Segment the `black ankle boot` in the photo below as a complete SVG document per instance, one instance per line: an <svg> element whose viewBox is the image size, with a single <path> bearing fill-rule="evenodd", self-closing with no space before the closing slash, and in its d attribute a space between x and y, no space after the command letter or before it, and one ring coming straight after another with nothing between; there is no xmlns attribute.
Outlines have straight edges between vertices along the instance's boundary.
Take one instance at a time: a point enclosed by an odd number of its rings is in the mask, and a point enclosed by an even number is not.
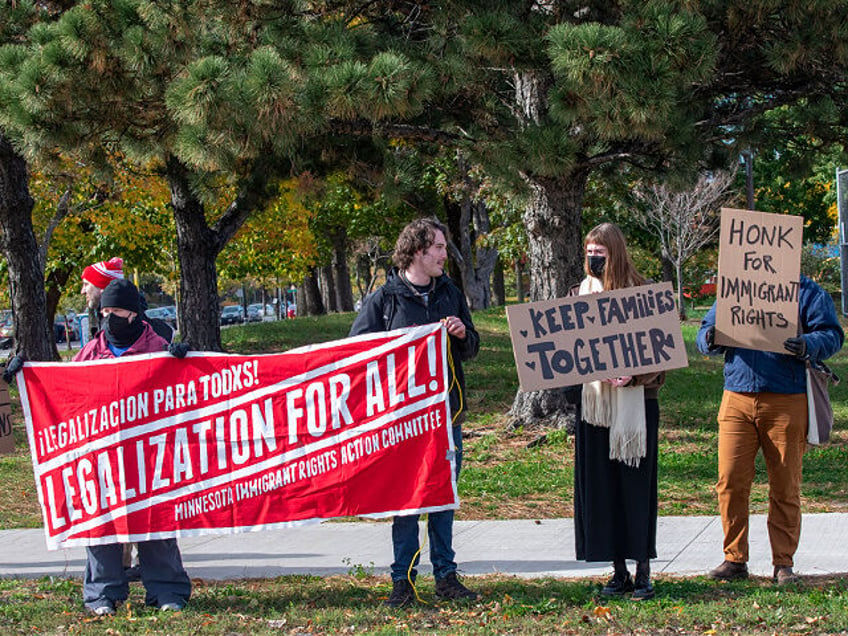
<svg viewBox="0 0 848 636"><path fill-rule="evenodd" d="M614 575L601 590L601 595L607 597L614 597L621 596L632 591L634 587L633 581L624 561L614 561Z"/></svg>
<svg viewBox="0 0 848 636"><path fill-rule="evenodd" d="M649 600L655 596L655 592L651 582L650 573L650 560L645 560L637 563L635 583L634 589L631 598L633 600Z"/></svg>

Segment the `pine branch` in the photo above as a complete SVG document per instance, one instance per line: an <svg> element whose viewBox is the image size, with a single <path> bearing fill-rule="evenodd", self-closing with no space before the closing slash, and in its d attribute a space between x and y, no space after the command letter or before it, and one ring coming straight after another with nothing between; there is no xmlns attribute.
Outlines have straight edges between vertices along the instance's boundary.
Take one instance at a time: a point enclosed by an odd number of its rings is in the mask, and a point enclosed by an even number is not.
<svg viewBox="0 0 848 636"><path fill-rule="evenodd" d="M345 121L335 120L330 122L330 129L332 133L356 136L373 136L385 138L398 138L413 141L419 141L435 143L454 144L461 142L468 142L475 143L475 139L467 135L462 135L430 127L405 124L375 123L364 120Z"/></svg>

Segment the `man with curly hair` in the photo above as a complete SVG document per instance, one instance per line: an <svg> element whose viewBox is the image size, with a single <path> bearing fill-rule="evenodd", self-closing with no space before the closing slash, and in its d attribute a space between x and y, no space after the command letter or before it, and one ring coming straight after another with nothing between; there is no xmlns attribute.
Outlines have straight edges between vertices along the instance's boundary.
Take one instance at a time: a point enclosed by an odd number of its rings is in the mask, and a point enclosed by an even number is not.
<svg viewBox="0 0 848 636"><path fill-rule="evenodd" d="M457 477L461 466L462 450L461 422L465 418L462 409L465 386L462 361L475 357L479 348L479 336L474 327L464 295L443 271L447 257L447 228L435 218L422 218L409 223L399 235L393 256L394 265L385 285L366 298L350 332L350 336L390 330L442 321L447 329L455 376L449 383L452 388L449 395L453 424L453 437L456 450L455 462ZM394 561L391 567L393 588L386 604L392 607L400 607L412 603L416 598L414 586L419 552L418 525L419 514L394 517L392 530ZM436 596L446 599L477 599L477 594L467 589L457 578L455 556L452 546L453 509L428 514L428 533L430 544L430 557L436 581Z"/></svg>

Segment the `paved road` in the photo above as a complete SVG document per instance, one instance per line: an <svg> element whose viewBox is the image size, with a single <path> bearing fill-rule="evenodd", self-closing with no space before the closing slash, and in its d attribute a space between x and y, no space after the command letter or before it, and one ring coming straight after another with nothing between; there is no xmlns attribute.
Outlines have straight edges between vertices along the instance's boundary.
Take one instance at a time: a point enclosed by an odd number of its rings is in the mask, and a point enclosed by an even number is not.
<svg viewBox="0 0 848 636"><path fill-rule="evenodd" d="M242 534L180 538L184 561L191 577L210 579L260 578L292 574L324 575L346 573L361 566L377 574L387 573L391 559L390 523L365 521L324 524ZM575 561L572 519L457 521L454 542L461 575L504 573L528 578L601 576L609 573L609 564ZM655 575L700 575L722 561L722 530L718 517L695 517L660 517L658 528L658 559L652 564ZM42 530L9 530L0 532L0 576L29 578L42 576L81 577L86 556L83 548L47 551ZM800 547L795 557L796 571L803 575L848 574L848 514L804 514ZM750 571L756 575L771 575L772 571L765 516L752 517ZM425 546L422 573L431 574Z"/></svg>

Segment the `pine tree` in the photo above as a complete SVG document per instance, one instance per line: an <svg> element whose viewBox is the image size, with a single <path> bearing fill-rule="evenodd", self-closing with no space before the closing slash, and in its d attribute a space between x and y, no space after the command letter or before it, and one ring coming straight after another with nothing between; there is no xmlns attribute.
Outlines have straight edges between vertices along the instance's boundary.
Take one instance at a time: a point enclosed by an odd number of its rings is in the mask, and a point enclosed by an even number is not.
<svg viewBox="0 0 848 636"><path fill-rule="evenodd" d="M170 187L181 273L180 311L184 339L197 349L220 350L215 258L249 215L273 198L273 177L299 170L305 139L320 147L346 126L352 135L370 135L382 120L409 117L421 112L432 82L428 73L396 50L374 28L330 3L288 2L221 2L207 1L95 0L72 7L53 23L40 24L26 32L26 41L5 48L0 70L3 92L7 95L0 121L27 156L42 157L60 150L103 163L114 149L149 169L158 170ZM232 200L212 208L210 203L222 185L236 192Z"/></svg>
<svg viewBox="0 0 848 636"><path fill-rule="evenodd" d="M16 352L31 360L51 360L56 354L52 328L47 319L47 302L44 287L45 260L40 253L32 222L33 199L29 191L29 167L25 158L13 143L4 119L0 117L0 242L7 263L15 330ZM28 0L5 5L0 10L0 44L20 42L28 28L39 21L50 19L53 3L43 3L41 10ZM0 78L0 112L19 108L15 96L10 94ZM9 61L10 51L0 47L0 69Z"/></svg>
<svg viewBox="0 0 848 636"><path fill-rule="evenodd" d="M848 67L848 6L844 2L782 3L755 0L712 2L561 2L539 0L521 3L481 3L463 27L469 53L477 52L494 93L499 97L497 127L487 126L480 145L488 154L490 169L511 166L531 192L524 214L530 257L531 301L562 297L581 276L582 246L581 212L587 180L603 166L623 166L662 172L693 172L697 165L721 163L730 143L756 145L759 117L785 105L801 105L822 114L818 121L805 120L805 126L831 129L846 100L844 81ZM562 390L517 395L512 414L519 424L563 416L567 409Z"/></svg>

